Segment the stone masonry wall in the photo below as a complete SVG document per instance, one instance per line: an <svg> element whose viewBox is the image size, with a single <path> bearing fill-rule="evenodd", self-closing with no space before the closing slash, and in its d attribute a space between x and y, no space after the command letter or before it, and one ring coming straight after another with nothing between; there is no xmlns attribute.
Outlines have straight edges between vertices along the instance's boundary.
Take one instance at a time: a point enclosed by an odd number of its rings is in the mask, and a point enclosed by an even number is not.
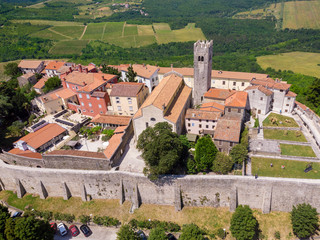
<svg viewBox="0 0 320 240"><path fill-rule="evenodd" d="M94 199L119 199L131 201L137 208L141 203L167 205L174 205L178 211L184 206L214 206L212 207L224 206L229 207L232 212L238 204L246 204L253 208L262 209L263 213L267 213L271 210L280 211L291 211L293 205L304 202L309 203L320 211L320 200L318 197L320 193L320 180L288 179L259 177L257 180L253 177L231 176L167 176L156 182L152 182L141 174L112 171L96 171L35 168L8 165L0 161L0 178L1 188L7 190L16 190L20 198L25 192L30 193L39 194L43 198L50 196L62 196L67 200L70 196L81 197L85 201L89 195Z"/></svg>

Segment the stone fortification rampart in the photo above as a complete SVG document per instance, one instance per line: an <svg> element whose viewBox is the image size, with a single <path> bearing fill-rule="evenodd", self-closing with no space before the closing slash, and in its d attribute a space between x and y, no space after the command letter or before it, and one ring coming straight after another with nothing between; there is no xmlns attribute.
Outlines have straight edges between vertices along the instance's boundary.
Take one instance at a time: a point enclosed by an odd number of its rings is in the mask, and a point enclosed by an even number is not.
<svg viewBox="0 0 320 240"><path fill-rule="evenodd" d="M320 211L320 200L318 197L320 193L320 180L287 179L275 178L268 178L260 177L256 179L253 177L231 176L215 176L211 175L201 176L167 176L156 182L152 182L142 174L114 171L73 170L59 169L33 168L9 165L0 161L0 189L17 191L19 197L26 193L39 194L42 199L48 196L61 196L67 199L71 196L82 197L83 200L94 199L119 199L121 203L125 200L131 201L134 208L139 207L140 203L167 205L174 205L178 211L184 206L211 206L216 207L223 206L228 207L233 211L238 204L246 204L253 208L261 209L266 213L271 210L280 211L290 211L293 205L304 202L309 203Z"/></svg>

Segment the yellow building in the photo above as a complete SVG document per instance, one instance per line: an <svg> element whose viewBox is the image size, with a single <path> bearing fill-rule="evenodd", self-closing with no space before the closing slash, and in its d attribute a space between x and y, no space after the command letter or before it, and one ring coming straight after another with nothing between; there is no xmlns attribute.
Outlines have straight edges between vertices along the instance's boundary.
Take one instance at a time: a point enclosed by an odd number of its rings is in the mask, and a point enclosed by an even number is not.
<svg viewBox="0 0 320 240"><path fill-rule="evenodd" d="M143 83L125 82L121 82L116 84L111 85L110 93L109 93L111 101L113 113L117 115L133 116L137 112L139 108L148 96L149 94L149 89Z"/></svg>

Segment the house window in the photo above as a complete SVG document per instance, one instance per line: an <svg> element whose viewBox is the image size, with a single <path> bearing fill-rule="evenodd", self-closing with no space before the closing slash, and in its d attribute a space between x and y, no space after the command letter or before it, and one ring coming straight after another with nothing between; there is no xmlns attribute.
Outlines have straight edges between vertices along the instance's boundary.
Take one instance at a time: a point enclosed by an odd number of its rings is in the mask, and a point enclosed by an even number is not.
<svg viewBox="0 0 320 240"><path fill-rule="evenodd" d="M82 98L82 94L80 92L79 94L79 98Z"/></svg>
<svg viewBox="0 0 320 240"><path fill-rule="evenodd" d="M91 110L89 111L92 113L95 111Z"/></svg>
<svg viewBox="0 0 320 240"><path fill-rule="evenodd" d="M129 110L132 111L133 111L133 106L129 106Z"/></svg>
<svg viewBox="0 0 320 240"><path fill-rule="evenodd" d="M81 105L84 106L84 104L85 103L81 102Z"/></svg>
<svg viewBox="0 0 320 240"><path fill-rule="evenodd" d="M231 112L231 108L228 108L228 112Z"/></svg>
<svg viewBox="0 0 320 240"><path fill-rule="evenodd" d="M146 122L146 128L150 127L149 126L148 122Z"/></svg>
<svg viewBox="0 0 320 240"><path fill-rule="evenodd" d="M286 106L289 106L289 104L286 104Z"/></svg>
<svg viewBox="0 0 320 240"><path fill-rule="evenodd" d="M288 112L288 110L285 110L285 112Z"/></svg>
<svg viewBox="0 0 320 240"><path fill-rule="evenodd" d="M201 119L199 119L199 122L201 122Z"/></svg>
<svg viewBox="0 0 320 240"><path fill-rule="evenodd" d="M188 127L190 127L190 125L192 124L188 123Z"/></svg>
<svg viewBox="0 0 320 240"><path fill-rule="evenodd" d="M99 96L98 98L97 96L97 100L100 100Z"/></svg>
<svg viewBox="0 0 320 240"><path fill-rule="evenodd" d="M194 127L194 123L192 123L193 128Z"/></svg>
<svg viewBox="0 0 320 240"><path fill-rule="evenodd" d="M236 86L236 82L233 82L233 86Z"/></svg>
<svg viewBox="0 0 320 240"><path fill-rule="evenodd" d="M206 125L207 130L209 127L209 125Z"/></svg>
<svg viewBox="0 0 320 240"><path fill-rule="evenodd" d="M288 97L288 101L292 98Z"/></svg>
<svg viewBox="0 0 320 240"><path fill-rule="evenodd" d="M253 95L255 93L254 89L253 91Z"/></svg>
<svg viewBox="0 0 320 240"><path fill-rule="evenodd" d="M67 88L69 88L69 84L68 83L66 84Z"/></svg>
<svg viewBox="0 0 320 240"><path fill-rule="evenodd" d="M199 128L203 127L201 126L203 125L199 124Z"/></svg>
<svg viewBox="0 0 320 240"><path fill-rule="evenodd" d="M280 92L283 92L283 90L280 90Z"/></svg>
<svg viewBox="0 0 320 240"><path fill-rule="evenodd" d="M120 100L116 100L116 103L119 104L120 104Z"/></svg>
<svg viewBox="0 0 320 240"><path fill-rule="evenodd" d="M223 80L222 85L225 85L225 81L224 82Z"/></svg>
<svg viewBox="0 0 320 240"><path fill-rule="evenodd" d="M86 94L87 99L90 99L90 95L88 94Z"/></svg>
<svg viewBox="0 0 320 240"><path fill-rule="evenodd" d="M192 129L188 129L188 132L192 131L190 130Z"/></svg>
<svg viewBox="0 0 320 240"><path fill-rule="evenodd" d="M233 145L232 141L231 143L230 141L230 147L234 146Z"/></svg>
<svg viewBox="0 0 320 240"><path fill-rule="evenodd" d="M81 110L84 112L86 112L86 109Z"/></svg>
<svg viewBox="0 0 320 240"><path fill-rule="evenodd" d="M238 113L241 113L241 109L238 109Z"/></svg>
<svg viewBox="0 0 320 240"><path fill-rule="evenodd" d="M118 111L121 111L121 109L122 111L121 106L117 106Z"/></svg>
<svg viewBox="0 0 320 240"><path fill-rule="evenodd" d="M128 104L132 104L132 99L131 98L127 98L128 102Z"/></svg>
<svg viewBox="0 0 320 240"><path fill-rule="evenodd" d="M116 100L119 100L121 98L117 97L116 96Z"/></svg>
<svg viewBox="0 0 320 240"><path fill-rule="evenodd" d="M243 82L242 81L241 86L244 86L246 84Z"/></svg>
<svg viewBox="0 0 320 240"><path fill-rule="evenodd" d="M100 111L100 114L103 114L103 111Z"/></svg>
<svg viewBox="0 0 320 240"><path fill-rule="evenodd" d="M77 85L76 87L75 87L77 91L78 89Z"/></svg>
<svg viewBox="0 0 320 240"><path fill-rule="evenodd" d="M260 100L263 100L263 97L261 97Z"/></svg>
<svg viewBox="0 0 320 240"><path fill-rule="evenodd" d="M101 104L98 104L98 107L101 108L102 108Z"/></svg>
<svg viewBox="0 0 320 240"><path fill-rule="evenodd" d="M222 145L222 141L220 139L219 141L219 145Z"/></svg>
<svg viewBox="0 0 320 240"><path fill-rule="evenodd" d="M214 125L212 125L212 129L214 129Z"/></svg>
<svg viewBox="0 0 320 240"><path fill-rule="evenodd" d="M92 104L91 103L87 104L90 106L88 107L92 107Z"/></svg>
<svg viewBox="0 0 320 240"><path fill-rule="evenodd" d="M149 119L152 121L156 121L156 119L154 118Z"/></svg>

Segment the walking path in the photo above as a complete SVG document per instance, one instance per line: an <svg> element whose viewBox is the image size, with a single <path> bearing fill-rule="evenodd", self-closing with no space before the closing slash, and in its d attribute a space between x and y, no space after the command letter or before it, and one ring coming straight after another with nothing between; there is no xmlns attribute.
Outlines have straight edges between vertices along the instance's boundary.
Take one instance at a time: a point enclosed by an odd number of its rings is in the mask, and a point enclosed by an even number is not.
<svg viewBox="0 0 320 240"><path fill-rule="evenodd" d="M272 156L268 155L256 154L249 153L249 156L252 157L269 158L275 159L290 160L298 161L309 162L315 162L319 163L319 159L310 157L291 156L286 155L276 156L277 155Z"/></svg>
<svg viewBox="0 0 320 240"><path fill-rule="evenodd" d="M72 37L65 35L50 28L48 28L48 30L56 34L60 35L69 39L72 39Z"/></svg>
<svg viewBox="0 0 320 240"><path fill-rule="evenodd" d="M86 25L82 34L79 39L80 41L82 39L87 29L87 25Z"/></svg>

